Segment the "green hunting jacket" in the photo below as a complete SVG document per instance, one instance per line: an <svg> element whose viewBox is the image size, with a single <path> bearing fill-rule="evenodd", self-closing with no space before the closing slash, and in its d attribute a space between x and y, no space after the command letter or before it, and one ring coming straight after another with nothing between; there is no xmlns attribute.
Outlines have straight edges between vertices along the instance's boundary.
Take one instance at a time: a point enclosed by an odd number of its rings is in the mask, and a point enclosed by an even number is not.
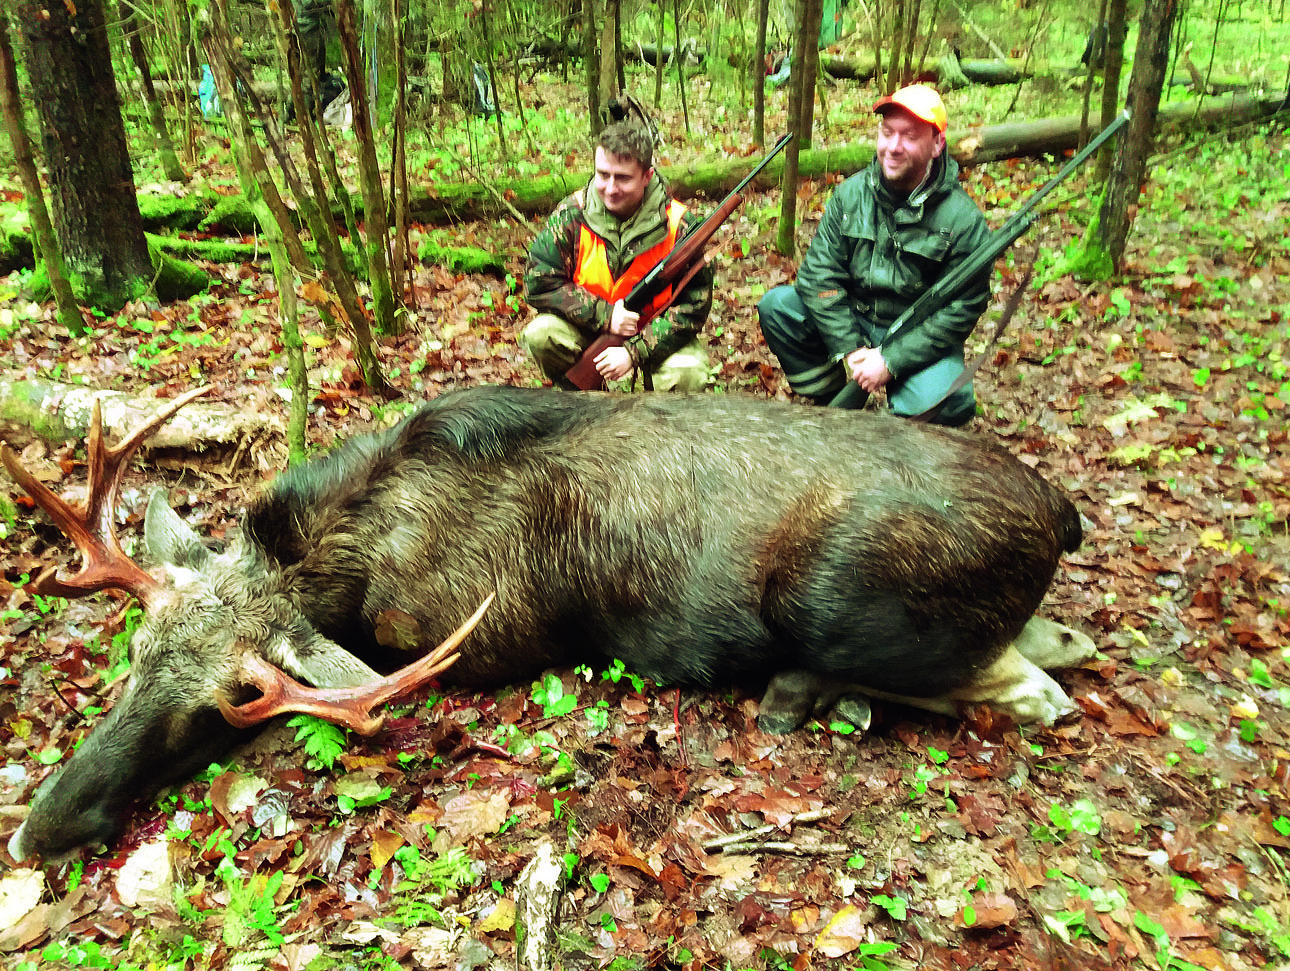
<svg viewBox="0 0 1290 971"><path fill-rule="evenodd" d="M625 221L608 212L590 183L561 202L530 247L525 276L527 303L537 311L558 315L579 329L590 341L607 327L613 305L575 284L580 230L585 225L604 241L609 270L617 278L641 254L666 238L667 226L665 215L671 196L662 177L656 172L648 185L640 209ZM713 275L710 264L701 268L663 316L657 318L626 344L637 364L651 370L685 346L702 330L711 306ZM690 210L682 217L681 235L702 220Z"/></svg>
<svg viewBox="0 0 1290 971"><path fill-rule="evenodd" d="M927 318L882 336L901 313L929 288L987 241L991 233L980 210L958 183L958 164L944 153L935 160L926 182L906 199L896 197L883 182L878 161L840 184L829 200L815 236L797 274L795 288L814 319L831 356L838 360L875 339L891 374L898 378L919 370L961 347L989 303L991 267L965 287L958 298Z"/></svg>

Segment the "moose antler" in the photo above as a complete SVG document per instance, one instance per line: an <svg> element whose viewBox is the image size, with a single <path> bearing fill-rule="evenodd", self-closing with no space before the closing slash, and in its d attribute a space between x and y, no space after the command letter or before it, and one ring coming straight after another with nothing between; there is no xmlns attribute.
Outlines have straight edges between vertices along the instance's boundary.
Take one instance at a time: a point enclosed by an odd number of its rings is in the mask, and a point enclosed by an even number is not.
<svg viewBox="0 0 1290 971"><path fill-rule="evenodd" d="M245 682L262 690L262 697L241 705L234 705L220 693L216 700L226 720L237 728L252 727L282 713L300 713L311 714L368 736L375 734L384 722L384 715L372 715L371 709L393 698L412 692L457 661L459 657L456 648L478 623L495 598L491 593L470 618L431 653L376 682L351 688L321 689L304 686L252 650L243 654L241 675Z"/></svg>
<svg viewBox="0 0 1290 971"><path fill-rule="evenodd" d="M58 567L49 567L38 576L32 587L39 593L74 598L107 588L119 588L132 593L146 603L149 595L159 588L159 583L124 552L116 534L114 515L120 482L129 461L144 441L186 404L210 391L210 385L186 393L172 400L145 424L133 431L115 447L107 447L103 442L100 398L95 398L87 445L89 470L88 495L83 503L69 504L36 479L22 464L7 443L0 443L0 459L10 474L76 546L84 559L77 575L66 579L58 575Z"/></svg>

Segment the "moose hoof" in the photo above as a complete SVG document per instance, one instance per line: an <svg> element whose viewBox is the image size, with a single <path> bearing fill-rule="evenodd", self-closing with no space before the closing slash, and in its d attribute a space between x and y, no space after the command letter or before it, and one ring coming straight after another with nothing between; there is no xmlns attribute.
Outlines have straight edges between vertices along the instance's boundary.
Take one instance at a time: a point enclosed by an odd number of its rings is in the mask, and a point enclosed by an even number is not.
<svg viewBox="0 0 1290 971"><path fill-rule="evenodd" d="M869 699L863 695L855 694L841 696L833 707L831 714L834 720L844 721L852 725L858 731L863 732L869 729L872 718L872 712Z"/></svg>
<svg viewBox="0 0 1290 971"><path fill-rule="evenodd" d="M758 725L762 731L772 734L787 734L798 728L816 711L820 701L822 684L819 677L808 672L797 670L780 672L773 676L761 701Z"/></svg>

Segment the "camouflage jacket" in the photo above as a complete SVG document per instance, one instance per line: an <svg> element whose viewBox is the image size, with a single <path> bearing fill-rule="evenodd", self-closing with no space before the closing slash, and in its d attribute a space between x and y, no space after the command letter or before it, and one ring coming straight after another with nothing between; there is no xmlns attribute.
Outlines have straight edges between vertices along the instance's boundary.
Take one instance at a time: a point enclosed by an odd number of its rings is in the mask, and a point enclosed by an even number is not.
<svg viewBox="0 0 1290 971"><path fill-rule="evenodd" d="M636 256L662 241L667 231L665 214L670 195L662 178L655 172L638 212L625 221L609 214L590 183L561 202L529 249L525 280L528 304L540 312L552 313L570 322L591 340L606 328L613 305L574 283L579 237L583 225L604 240L609 269L617 278ZM693 339L704 325L712 302L712 268L702 267L664 315L653 322L626 344L637 364L653 368ZM683 219L682 232L701 220L688 210Z"/></svg>
<svg viewBox="0 0 1290 971"><path fill-rule="evenodd" d="M815 320L831 356L839 359L867 343L866 329L885 330L922 294L988 240L991 234L983 215L957 181L958 164L944 154L937 159L926 182L908 198L897 199L882 182L878 160L835 189L796 277L796 290ZM991 266L940 311L884 337L879 347L890 372L897 377L913 373L962 346L989 302Z"/></svg>

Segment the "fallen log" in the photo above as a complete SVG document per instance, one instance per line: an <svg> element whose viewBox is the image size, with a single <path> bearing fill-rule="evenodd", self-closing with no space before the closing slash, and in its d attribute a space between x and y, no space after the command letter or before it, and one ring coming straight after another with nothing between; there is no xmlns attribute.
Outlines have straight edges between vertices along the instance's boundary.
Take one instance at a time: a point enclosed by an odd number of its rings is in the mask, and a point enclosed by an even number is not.
<svg viewBox="0 0 1290 971"><path fill-rule="evenodd" d="M53 447L86 440L95 399L101 402L104 433L109 442L117 442L148 420L165 402L159 399L31 378L20 379L0 377L0 436L18 451L38 440ZM166 465L167 452L176 454L180 463L196 461L208 470L228 473L248 462L259 470L277 469L285 459L284 427L277 415L220 403L198 402L190 405L164 425L143 447L157 465Z"/></svg>
<svg viewBox="0 0 1290 971"><path fill-rule="evenodd" d="M947 139L952 156L963 165L973 165L1007 158L1062 153L1077 147L1080 131L1080 119L1077 114L1063 117L976 127L965 130L951 131ZM1157 117L1157 131L1204 128L1217 124L1236 125L1270 115L1276 111L1281 99L1238 95L1185 101L1162 106ZM1097 122L1093 119L1090 125L1096 130Z"/></svg>
<svg viewBox="0 0 1290 971"><path fill-rule="evenodd" d="M1032 72L1025 70L1020 59L997 60L985 59L957 60L957 68L969 82L986 85L997 85L1014 83L1032 76ZM821 56L821 65L826 74L834 79L845 80L868 81L875 76L874 58L863 56L847 59ZM920 77L943 88L947 82L959 82L954 72L953 59L948 57L939 61L927 64ZM950 87L959 86L955 83Z"/></svg>

